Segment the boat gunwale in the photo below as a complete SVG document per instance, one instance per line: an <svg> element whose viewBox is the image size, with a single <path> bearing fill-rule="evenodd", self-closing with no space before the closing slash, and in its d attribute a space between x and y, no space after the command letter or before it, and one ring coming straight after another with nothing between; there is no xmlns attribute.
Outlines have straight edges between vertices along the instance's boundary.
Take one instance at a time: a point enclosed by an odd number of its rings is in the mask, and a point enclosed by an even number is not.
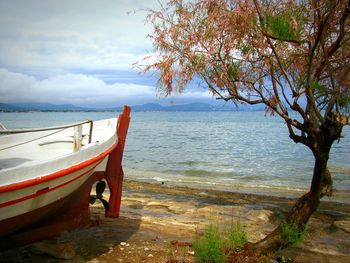
<svg viewBox="0 0 350 263"><path fill-rule="evenodd" d="M0 186L0 194L2 193L14 191L29 187L57 179L65 176L80 170L84 168L85 167L105 158L107 156L116 148L117 144L118 143L114 143L114 144L103 152L91 158L77 164L71 165L71 166L54 172L47 175L42 176L33 178L23 181L22 181Z"/></svg>
<svg viewBox="0 0 350 263"><path fill-rule="evenodd" d="M0 175L3 173L25 172L23 169L36 167L44 164L48 164L55 166L55 169L48 168L42 173L35 172L35 176L29 177L3 184L0 184L0 194L15 191L43 183L62 178L91 164L98 160L102 160L114 150L117 145L118 141L114 122L118 119L116 118L110 118L97 121L94 122L101 125L94 126L95 128L107 126L111 128L108 135L108 139L104 140L101 142L93 143L82 148L81 150L60 156L58 158L42 161L35 161L29 164L9 168L0 170ZM86 158L79 158L83 152L88 155ZM72 158L73 161L69 161L66 166L60 165ZM12 134L7 136L13 136Z"/></svg>
<svg viewBox="0 0 350 263"><path fill-rule="evenodd" d="M47 193L54 191L58 189L66 186L79 179L89 173L93 171L103 160L104 159L100 160L97 160L93 167L79 175L69 180L58 185L56 185L52 187L47 187L32 194L15 199L13 199L3 203L0 203L0 208L17 204L18 203L25 201L29 199L32 199ZM88 165L83 168L90 166Z"/></svg>

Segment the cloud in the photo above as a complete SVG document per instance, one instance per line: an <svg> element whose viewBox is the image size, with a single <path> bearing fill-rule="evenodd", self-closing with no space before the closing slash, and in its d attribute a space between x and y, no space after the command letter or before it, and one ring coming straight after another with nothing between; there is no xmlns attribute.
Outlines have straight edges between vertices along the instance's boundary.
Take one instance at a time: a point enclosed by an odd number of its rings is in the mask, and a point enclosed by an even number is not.
<svg viewBox="0 0 350 263"><path fill-rule="evenodd" d="M150 86L128 83L121 83L107 84L103 81L95 77L79 74L70 74L60 75L41 80L35 79L36 78L20 73L9 72L7 69L0 69L0 89L1 101L5 103L18 102L43 102L60 103L87 104L92 103L96 104L101 103L114 103L125 101L135 101L141 98L147 100L152 99L156 97L156 89Z"/></svg>
<svg viewBox="0 0 350 263"><path fill-rule="evenodd" d="M60 104L69 103L77 105L96 105L105 106L120 105L126 103L133 105L153 101L160 100L161 95L154 86L131 83L107 83L97 77L80 74L74 74L70 73L52 76L44 79L38 79L29 75L9 71L0 67L0 90L1 102L5 103L24 102L47 102ZM191 100L211 99L211 96L207 90L199 90L189 89L181 94L174 94L170 99L187 102Z"/></svg>
<svg viewBox="0 0 350 263"><path fill-rule="evenodd" d="M27 67L62 69L68 71L73 68L98 69L115 69L124 70L129 69L132 63L152 49L151 43L145 38L152 28L144 23L146 12L139 11L135 13L128 14L129 11L150 8L156 5L157 0L147 1L107 0L103 1L95 0L88 0L70 1L66 0L54 1L41 0L29 1L5 0L0 2L0 23L5 26L0 27L0 65L5 66Z"/></svg>
<svg viewBox="0 0 350 263"><path fill-rule="evenodd" d="M152 45L146 36L153 31L150 25L145 24L146 12L142 10L159 8L158 0L103 0L62 0L58 1L48 0L35 0L31 1L13 0L1 0L0 5L0 39L0 102L36 102L69 103L80 105L91 104L105 106L127 103L132 104L140 104L148 102L159 102L164 103L168 101L189 102L196 100L206 99L210 97L209 92L190 87L181 95L175 94L166 100L162 99L161 95L154 87L157 80L143 76L139 76L130 69L133 63L149 55L156 56L152 51Z"/></svg>
<svg viewBox="0 0 350 263"><path fill-rule="evenodd" d="M130 69L132 64L149 55L155 56L151 42L146 36L152 32L151 26L144 23L148 12L142 10L159 8L158 0L103 0L62 0L58 1L48 0L35 0L31 1L13 0L1 0L0 5L0 39L0 102L37 102L70 103L77 105L91 104L104 106L127 103L132 104L139 104L149 102L162 102L172 100L189 102L193 100L207 99L210 95L205 91L190 88L180 95L175 94L167 100L163 100L161 95L154 87L157 80L143 76L138 76L136 72Z"/></svg>

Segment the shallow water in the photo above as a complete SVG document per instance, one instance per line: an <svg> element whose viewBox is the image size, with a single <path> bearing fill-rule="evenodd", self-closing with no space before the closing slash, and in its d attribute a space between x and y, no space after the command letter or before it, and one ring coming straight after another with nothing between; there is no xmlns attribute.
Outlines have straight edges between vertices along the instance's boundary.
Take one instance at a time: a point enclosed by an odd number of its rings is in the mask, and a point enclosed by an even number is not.
<svg viewBox="0 0 350 263"><path fill-rule="evenodd" d="M215 188L230 191L238 191L267 194L292 195L306 191L310 183L313 166L313 157L311 153L305 146L294 143L289 139L287 129L281 120L276 117L265 117L263 112L137 112L132 114L132 119L125 149L124 166L127 178L145 181L156 181L205 188ZM38 112L28 113L0 113L0 120L7 128L15 128L51 126L88 119L98 120L117 116L112 112L54 112L48 113ZM335 143L332 150L329 165L334 181L335 188L339 191L338 198L350 202L350 129L348 125L343 132L344 137L340 143Z"/></svg>

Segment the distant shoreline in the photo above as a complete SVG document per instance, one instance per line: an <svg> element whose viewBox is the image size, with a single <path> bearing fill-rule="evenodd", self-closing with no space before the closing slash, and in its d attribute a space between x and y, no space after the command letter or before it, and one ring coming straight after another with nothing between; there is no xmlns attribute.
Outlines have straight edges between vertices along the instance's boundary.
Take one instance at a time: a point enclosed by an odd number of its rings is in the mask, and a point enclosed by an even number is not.
<svg viewBox="0 0 350 263"><path fill-rule="evenodd" d="M261 108L253 109L244 107L238 108L232 105L231 106L225 105L215 105L204 103L197 103L166 105L166 106L156 103L148 103L140 105L135 105L131 106L134 112L192 112L223 112L246 111L257 111L264 110ZM123 106L115 107L97 108L85 107L78 107L74 105L70 104L60 104L62 105L47 103L0 103L0 112L119 112L123 110Z"/></svg>

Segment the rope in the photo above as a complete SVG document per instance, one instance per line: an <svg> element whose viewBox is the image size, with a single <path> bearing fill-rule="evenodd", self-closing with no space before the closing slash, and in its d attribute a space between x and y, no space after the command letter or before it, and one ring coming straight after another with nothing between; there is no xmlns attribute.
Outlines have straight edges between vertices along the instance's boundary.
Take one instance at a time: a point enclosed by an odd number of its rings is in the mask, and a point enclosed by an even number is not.
<svg viewBox="0 0 350 263"><path fill-rule="evenodd" d="M87 120L82 122L59 126L53 127L34 129L28 129L2 130L0 128L0 135L3 134L16 134L21 133L36 132L61 129L59 130L54 132L34 139L24 142L9 146L4 148L0 148L0 151L5 150L19 146L47 137L60 132L68 128L69 128L89 123L90 124L89 135L89 139L88 143L91 143L92 136L93 122L92 120Z"/></svg>
<svg viewBox="0 0 350 263"><path fill-rule="evenodd" d="M37 132L42 131L55 130L63 128L68 128L77 126L89 123L92 127L93 121L91 120L87 120L85 121L66 125L58 126L44 128L30 129L16 129L10 130L8 129L4 130L0 130L0 134L16 134L20 133Z"/></svg>
<svg viewBox="0 0 350 263"><path fill-rule="evenodd" d="M65 128L64 128L60 130L54 132L40 137L27 141L13 145L3 148L0 149L0 151L6 150L12 148L26 144L40 139L47 137L60 132L68 128L69 127Z"/></svg>

